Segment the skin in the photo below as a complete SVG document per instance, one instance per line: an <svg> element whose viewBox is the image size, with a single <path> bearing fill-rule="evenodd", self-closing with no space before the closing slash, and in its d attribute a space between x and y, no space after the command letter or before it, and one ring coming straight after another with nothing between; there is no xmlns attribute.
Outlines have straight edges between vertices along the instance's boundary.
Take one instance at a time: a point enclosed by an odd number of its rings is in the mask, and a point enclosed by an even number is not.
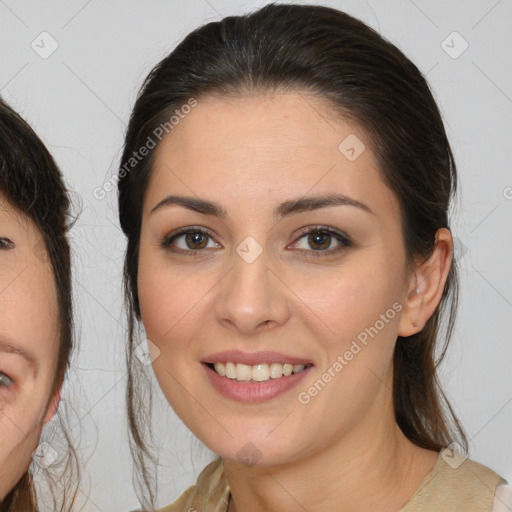
<svg viewBox="0 0 512 512"><path fill-rule="evenodd" d="M296 511L299 505L310 512L323 510L362 511L396 511L409 499L438 459L438 453L416 447L399 430L392 411L392 355L397 336L408 336L422 329L439 302L451 263L452 241L449 230L439 229L436 249L430 260L407 271L399 205L394 193L383 183L367 136L360 127L330 115L330 110L319 98L292 92L262 95L248 94L229 98L206 96L160 144L144 202L139 257L138 288L143 324L155 347L153 367L165 397L190 430L213 451L223 457L232 497L230 511ZM244 405L220 395L210 384L199 361L214 352L233 349L248 352L274 350L310 360L315 366L297 386L270 401ZM396 302L402 310L305 406L296 399L299 392L308 390L349 347L359 333L376 322ZM332 206L294 214L277 221L271 211L284 200L334 192L342 193L371 207L373 214L352 206ZM224 220L174 205L150 211L168 194L197 197L221 203L228 215ZM354 242L346 248L333 237L326 250L341 247L338 253L324 256L301 229L318 225L342 231ZM211 234L202 245L179 236L169 246L197 252L191 255L176 253L161 245L166 236L185 226L200 226ZM350 162L337 148L349 134L355 134L367 147L358 158ZM249 265L235 250L248 235L261 245L263 253ZM238 453L253 444L260 458L255 465L245 466Z"/></svg>
<svg viewBox="0 0 512 512"><path fill-rule="evenodd" d="M57 298L52 271L37 229L23 214L15 210L0 195L0 374L4 379L0 384L0 480L0 502L5 498L26 471L32 461L32 453L37 447L44 424L50 420L58 407L59 393L52 393L57 366L58 346L58 327ZM6 384L5 375L12 380ZM21 352L31 357L30 362Z"/></svg>

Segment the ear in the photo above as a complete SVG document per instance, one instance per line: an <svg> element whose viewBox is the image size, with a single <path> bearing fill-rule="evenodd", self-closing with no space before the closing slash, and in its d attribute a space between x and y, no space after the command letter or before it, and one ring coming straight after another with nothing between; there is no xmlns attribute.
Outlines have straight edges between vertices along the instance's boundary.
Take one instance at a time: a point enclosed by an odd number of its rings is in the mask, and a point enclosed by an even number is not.
<svg viewBox="0 0 512 512"><path fill-rule="evenodd" d="M45 425L54 417L58 410L61 399L62 387L59 387L50 400L43 421Z"/></svg>
<svg viewBox="0 0 512 512"><path fill-rule="evenodd" d="M405 338L422 330L440 302L452 262L453 252L453 241L450 231L446 228L440 228L436 233L435 247L432 255L427 261L416 263L410 278L408 290L403 309L403 314L398 329L398 335Z"/></svg>

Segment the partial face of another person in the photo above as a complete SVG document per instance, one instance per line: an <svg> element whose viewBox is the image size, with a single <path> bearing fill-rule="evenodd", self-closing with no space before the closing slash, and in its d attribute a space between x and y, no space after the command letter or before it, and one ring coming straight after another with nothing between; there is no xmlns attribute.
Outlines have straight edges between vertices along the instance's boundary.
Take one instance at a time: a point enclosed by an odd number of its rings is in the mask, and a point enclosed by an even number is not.
<svg viewBox="0 0 512 512"><path fill-rule="evenodd" d="M218 455L235 460L256 459L262 464L282 464L326 450L356 430L370 435L383 418L391 417L392 357L397 335L406 335L404 304L411 291L398 200L379 175L376 159L367 136L357 125L331 116L327 105L313 96L291 92L268 95L249 94L236 97L207 96L168 134L159 145L144 202L139 256L138 289L142 318L152 350L154 372L166 398L191 431ZM318 204L329 195L331 202Z"/></svg>
<svg viewBox="0 0 512 512"><path fill-rule="evenodd" d="M51 266L46 254L41 236L36 227L21 213L17 211L0 195L0 440L0 502L9 493L30 465L33 452L37 447L44 424L51 419L57 404L57 396L52 394L57 366L59 339L57 297Z"/></svg>

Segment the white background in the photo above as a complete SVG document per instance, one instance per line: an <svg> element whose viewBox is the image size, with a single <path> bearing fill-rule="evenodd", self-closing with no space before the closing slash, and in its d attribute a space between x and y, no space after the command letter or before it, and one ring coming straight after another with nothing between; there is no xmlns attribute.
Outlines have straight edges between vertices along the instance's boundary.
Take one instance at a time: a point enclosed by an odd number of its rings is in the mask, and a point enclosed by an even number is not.
<svg viewBox="0 0 512 512"><path fill-rule="evenodd" d="M127 444L124 398L125 375L124 356L125 333L121 281L124 239L118 226L115 191L100 201L93 196L94 188L102 185L116 170L126 125L139 85L150 69L193 28L226 15L245 12L264 5L266 1L202 0L146 2L112 0L32 1L0 0L0 87L2 96L33 125L58 161L81 215L72 232L75 267L76 324L80 348L67 389L67 400L73 404L73 436L78 436L84 461L80 500L86 511L123 512L138 507L132 484L132 467ZM308 2L334 6L360 18L392 41L426 73L442 111L458 165L461 188L452 223L461 262L461 295L460 314L452 346L441 371L445 388L470 437L470 456L512 481L512 247L511 240L512 200L511 145L512 111L512 77L510 55L512 44L512 1L376 0L369 2L347 1ZM162 505L172 502L194 479L212 455L197 442L167 407L157 404L162 461L159 498ZM441 46L453 46L452 53L462 50L465 41L451 32L457 31L470 46L457 58L452 58ZM59 47L44 60L30 45L34 40L40 51L50 51L53 38Z"/></svg>

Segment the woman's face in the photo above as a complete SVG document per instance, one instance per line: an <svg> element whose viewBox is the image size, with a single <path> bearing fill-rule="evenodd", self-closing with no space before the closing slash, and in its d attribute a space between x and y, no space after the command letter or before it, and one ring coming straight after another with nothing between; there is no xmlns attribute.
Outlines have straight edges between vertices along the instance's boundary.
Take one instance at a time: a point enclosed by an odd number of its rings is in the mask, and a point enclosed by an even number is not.
<svg viewBox="0 0 512 512"><path fill-rule="evenodd" d="M0 394L0 502L5 497L18 481L31 463L32 453L37 447L44 423L50 419L55 406L50 397L55 376L58 352L58 318L56 293L52 271L38 230L26 217L14 209L0 196Z"/></svg>
<svg viewBox="0 0 512 512"><path fill-rule="evenodd" d="M154 371L166 398L191 431L213 451L226 458L270 464L282 463L314 454L356 431L369 435L392 417L392 355L403 312L401 307L409 291L398 201L379 176L376 160L365 133L354 124L335 119L319 98L297 93L222 98L209 96L201 100L160 143L144 202L138 272L138 288L142 317L152 354Z"/></svg>

